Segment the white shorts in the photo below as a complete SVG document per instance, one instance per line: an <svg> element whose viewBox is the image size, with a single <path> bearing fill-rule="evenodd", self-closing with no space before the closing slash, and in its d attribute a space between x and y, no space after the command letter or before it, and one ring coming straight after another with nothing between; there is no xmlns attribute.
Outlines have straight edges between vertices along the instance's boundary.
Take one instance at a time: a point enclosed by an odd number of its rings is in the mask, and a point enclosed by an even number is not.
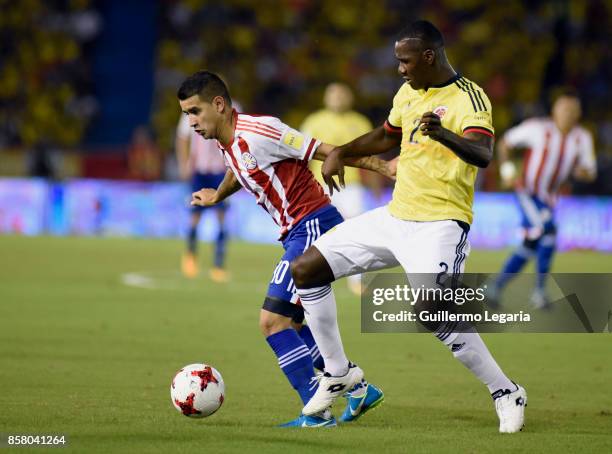
<svg viewBox="0 0 612 454"><path fill-rule="evenodd" d="M408 275L419 273L438 274L443 272L449 275L459 275L463 273L466 259L470 251L470 246L467 237L467 229L462 228L457 221L447 220L424 222L403 220L393 217L385 206L367 212L359 216L345 221L323 235L313 244L322 254L330 266L336 279L355 274L388 268L400 265Z"/></svg>
<svg viewBox="0 0 612 454"><path fill-rule="evenodd" d="M332 203L338 210L345 220L362 214L365 210L364 205L365 191L361 184L348 184L345 188L340 191L335 191L331 197Z"/></svg>

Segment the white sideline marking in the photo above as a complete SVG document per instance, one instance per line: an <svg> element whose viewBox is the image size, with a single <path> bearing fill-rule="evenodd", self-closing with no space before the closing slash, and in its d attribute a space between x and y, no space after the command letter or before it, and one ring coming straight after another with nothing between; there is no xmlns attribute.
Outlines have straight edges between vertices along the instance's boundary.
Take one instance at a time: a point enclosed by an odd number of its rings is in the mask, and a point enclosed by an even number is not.
<svg viewBox="0 0 612 454"><path fill-rule="evenodd" d="M244 291L265 293L267 286L260 281L232 281L227 284L218 284L203 276L198 278L192 279L185 278L180 271L140 271L124 273L120 275L120 281L123 285L150 290L203 290L207 287L211 286L223 286L225 291L229 293L235 293Z"/></svg>

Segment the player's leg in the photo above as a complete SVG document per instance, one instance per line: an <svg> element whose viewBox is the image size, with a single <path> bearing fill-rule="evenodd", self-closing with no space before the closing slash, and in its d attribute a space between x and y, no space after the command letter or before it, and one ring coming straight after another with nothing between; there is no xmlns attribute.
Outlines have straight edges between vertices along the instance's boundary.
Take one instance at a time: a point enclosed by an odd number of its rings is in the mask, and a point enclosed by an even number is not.
<svg viewBox="0 0 612 454"><path fill-rule="evenodd" d="M337 278L370 270L380 269L397 264L384 243L384 235L376 235L376 229L381 227L379 222L380 210L387 211L384 207L344 222L325 234L301 256L292 262L292 274L305 311L305 315L325 363L325 374L315 395L303 410L305 414L318 411L331 405L335 399L358 384L363 379L363 371L349 362L344 351L338 327L335 298L330 284Z"/></svg>
<svg viewBox="0 0 612 454"><path fill-rule="evenodd" d="M209 275L213 281L223 283L229 281L229 275L225 267L226 248L227 236L225 225L225 217L227 206L223 204L216 207L215 211L217 219L218 229L214 245L214 251L213 266L210 271Z"/></svg>
<svg viewBox="0 0 612 454"><path fill-rule="evenodd" d="M345 188L341 191L336 191L332 196L332 202L341 214L344 219L349 219L363 214L365 210L364 204L365 192L364 188L361 184L356 182L356 183L347 184ZM361 285L361 274L347 276L347 286L352 293L359 296L362 290Z"/></svg>
<svg viewBox="0 0 612 454"><path fill-rule="evenodd" d="M556 228L552 216L549 221L545 223L544 233L539 240L537 248L536 265L536 287L531 297L531 302L534 307L540 309L549 307L549 302L545 288L546 286L546 279L550 271L555 250L556 242Z"/></svg>
<svg viewBox="0 0 612 454"><path fill-rule="evenodd" d="M397 246L394 252L411 281L422 279L429 281L426 287L436 287L441 273L450 275L449 282L454 283L464 271L466 259L470 250L468 235L469 228L467 224L449 220L444 221L420 223L404 221L402 237L411 239ZM516 432L522 428L524 415L525 391L509 379L498 365L475 328L468 323L448 321L427 326L441 342L445 344L456 358L486 386L494 399L500 420L500 432ZM435 303L420 304L419 310L435 310ZM516 399L513 406L508 399L508 395Z"/></svg>
<svg viewBox="0 0 612 454"><path fill-rule="evenodd" d="M494 307L499 305L501 293L506 286L524 267L536 254L538 246L538 241L544 229L544 224L540 210L534 198L524 193L517 193L518 204L522 219L521 223L524 234L524 241L512 254L505 262L500 273L490 287L488 298L490 305Z"/></svg>
<svg viewBox="0 0 612 454"><path fill-rule="evenodd" d="M187 236L187 246L182 258L182 271L185 276L191 278L196 277L198 273L197 250L198 243L197 230L201 217L202 209L196 210L195 208L200 208L202 207L193 207L189 221L189 226Z"/></svg>
<svg viewBox="0 0 612 454"><path fill-rule="evenodd" d="M324 372L324 362L309 326L304 324L304 314L302 309L299 314L294 315L292 319L292 325L309 349L311 354L314 368Z"/></svg>
<svg viewBox="0 0 612 454"><path fill-rule="evenodd" d="M299 299L294 286L290 271L290 260L302 253L308 240L307 230L305 224L295 228L283 244L286 249L285 253L274 272L268 288L268 293L261 312L260 326L267 341L277 358L279 366L304 403L308 402L316 390L318 383L315 377L313 354L318 350L316 344L306 344L305 337L300 335L294 326L299 327L303 321L303 310L299 303ZM287 427L303 426L316 427L335 425L336 423L329 410L306 416L302 415L282 426ZM308 229L309 234L316 233L315 229Z"/></svg>
<svg viewBox="0 0 612 454"><path fill-rule="evenodd" d="M197 251L198 247L198 227L204 208L197 206L192 206L190 209L190 216L186 242L186 250L183 255L181 266L183 274L187 277L192 278L196 277L198 273ZM191 192L198 191L204 187L203 175L198 173L193 173L191 181Z"/></svg>

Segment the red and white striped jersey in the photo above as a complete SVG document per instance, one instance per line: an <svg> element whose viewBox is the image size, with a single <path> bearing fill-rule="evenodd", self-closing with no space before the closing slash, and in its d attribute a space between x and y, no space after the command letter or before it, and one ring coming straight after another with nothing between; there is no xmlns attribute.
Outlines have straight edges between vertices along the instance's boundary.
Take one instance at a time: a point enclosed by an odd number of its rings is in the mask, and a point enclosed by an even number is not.
<svg viewBox="0 0 612 454"><path fill-rule="evenodd" d="M232 141L226 145L220 144L229 167L237 177L243 187L254 195L258 203L269 213L280 228L280 238L284 237L303 217L329 204L330 200L307 166L321 142L291 128L275 117L239 114L234 111L236 125Z"/></svg>
<svg viewBox="0 0 612 454"><path fill-rule="evenodd" d="M510 147L523 147L528 149L524 162L522 176L518 183L518 189L536 196L545 202L551 204L555 203L558 190L562 183L566 181L575 167L580 167L593 172L596 172L596 162L594 153L592 136L586 129L580 126L576 126L564 136L550 117L527 120L505 132L504 139Z"/></svg>
<svg viewBox="0 0 612 454"><path fill-rule="evenodd" d="M189 140L190 149L189 158L192 171L203 174L218 174L226 172L226 164L223 158L223 154L219 148L218 143L215 139L205 139L193 131L189 124L189 117L186 115L182 115L179 122L176 133L178 137L184 140ZM234 102L235 110L240 111L241 109L240 105Z"/></svg>

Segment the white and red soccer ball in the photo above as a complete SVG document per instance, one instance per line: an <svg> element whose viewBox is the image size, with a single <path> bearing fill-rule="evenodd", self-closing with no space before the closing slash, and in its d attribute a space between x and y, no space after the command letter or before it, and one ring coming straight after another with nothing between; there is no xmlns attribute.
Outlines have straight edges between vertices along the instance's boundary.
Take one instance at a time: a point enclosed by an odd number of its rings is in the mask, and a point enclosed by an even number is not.
<svg viewBox="0 0 612 454"><path fill-rule="evenodd" d="M170 390L173 404L176 409L186 416L196 418L201 418L212 415L220 408L224 400L225 388L223 379L221 375L217 370L210 366L205 364L191 364L183 368L177 373L172 382Z"/></svg>

